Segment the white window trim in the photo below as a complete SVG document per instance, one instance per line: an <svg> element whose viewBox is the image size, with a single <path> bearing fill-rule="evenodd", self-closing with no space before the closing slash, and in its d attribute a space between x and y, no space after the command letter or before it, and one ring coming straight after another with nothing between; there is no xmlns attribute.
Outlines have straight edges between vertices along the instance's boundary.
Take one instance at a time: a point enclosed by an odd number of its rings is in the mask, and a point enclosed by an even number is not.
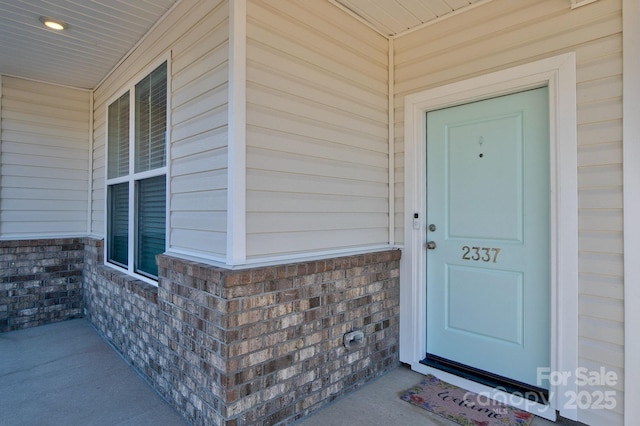
<svg viewBox="0 0 640 426"><path fill-rule="evenodd" d="M426 212L426 113L433 110L543 86L549 86L550 119L551 247L551 369L558 371L575 371L578 365L578 245L576 75L576 53L568 53L546 59L435 88L405 97L405 249L401 260L400 309L400 360L409 364L416 371L423 373L437 372L440 377L475 392L490 392L517 404L509 395L501 395L492 388L432 369L420 363L426 352L426 258L424 246L426 231L424 220ZM546 418L555 419L555 408L565 417L576 421L578 412L564 408L565 392L576 391L575 382L565 386L554 386L549 390L553 396L550 409L540 406L532 406L530 401L520 400L520 407ZM419 230L414 230L411 225L414 213L418 213L421 221Z"/></svg>
<svg viewBox="0 0 640 426"><path fill-rule="evenodd" d="M142 274L135 272L135 262L131 262L134 252L135 238L131 238L135 233L136 226L135 219L135 209L130 207L135 205L135 181L165 174L166 198L165 253L169 245L170 239L169 213L170 209L170 182L169 178L170 170L170 142L171 128L170 123L171 109L171 52L167 52L140 71L134 77L106 102L105 109L105 162L104 228L105 242L103 246L103 257L105 265L143 281L154 286L159 286L157 281ZM148 171L135 173L135 85L165 62L167 67L167 103L165 161L166 166ZM107 197L109 185L129 182L129 204L128 231L129 235L128 244L129 261L127 269L108 261L108 222L109 206ZM129 92L130 117L129 130L129 172L127 176L108 179L108 160L109 156L108 125L109 106L127 92Z"/></svg>

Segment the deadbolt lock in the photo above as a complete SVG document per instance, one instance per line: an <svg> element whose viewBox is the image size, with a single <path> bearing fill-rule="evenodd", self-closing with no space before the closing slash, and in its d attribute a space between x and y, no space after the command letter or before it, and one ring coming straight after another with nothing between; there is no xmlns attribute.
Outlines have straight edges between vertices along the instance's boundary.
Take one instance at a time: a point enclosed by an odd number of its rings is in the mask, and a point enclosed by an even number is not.
<svg viewBox="0 0 640 426"><path fill-rule="evenodd" d="M436 227L435 224L430 224L428 227L429 231L433 232L436 231Z"/></svg>

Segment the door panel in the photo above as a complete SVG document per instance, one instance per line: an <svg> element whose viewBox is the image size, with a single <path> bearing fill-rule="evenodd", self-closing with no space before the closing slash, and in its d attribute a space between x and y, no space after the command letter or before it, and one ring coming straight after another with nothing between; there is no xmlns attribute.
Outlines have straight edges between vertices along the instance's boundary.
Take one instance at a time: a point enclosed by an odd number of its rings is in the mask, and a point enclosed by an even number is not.
<svg viewBox="0 0 640 426"><path fill-rule="evenodd" d="M445 143L447 148L445 168L447 193L448 237L466 239L470 238L514 240L522 240L522 112L509 117L498 117L477 122L449 124L445 130Z"/></svg>
<svg viewBox="0 0 640 426"><path fill-rule="evenodd" d="M492 339L510 343L521 346L523 337L523 282L521 273L510 271L491 271L461 266L448 265L445 286L446 309L445 318L445 328L449 331L480 339ZM483 299L486 292L501 295L501 299L490 299L479 306L478 301ZM504 321L502 317L514 319L511 321ZM494 315L494 312L502 312L502 315ZM457 349L466 350L465 346Z"/></svg>
<svg viewBox="0 0 640 426"><path fill-rule="evenodd" d="M549 367L549 282L549 158L548 95L546 87L529 91L427 113L427 222L435 225L435 231L427 231L427 239L436 242L435 250L427 250L427 353L461 364L536 386L536 367Z"/></svg>

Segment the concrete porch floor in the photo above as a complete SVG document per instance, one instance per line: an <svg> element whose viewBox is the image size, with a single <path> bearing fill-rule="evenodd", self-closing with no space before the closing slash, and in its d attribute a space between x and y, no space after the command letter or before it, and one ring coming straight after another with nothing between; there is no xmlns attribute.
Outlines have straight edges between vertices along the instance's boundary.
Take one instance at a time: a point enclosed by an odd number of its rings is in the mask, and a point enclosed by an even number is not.
<svg viewBox="0 0 640 426"><path fill-rule="evenodd" d="M184 425L189 424L153 390L98 334L88 321L80 319L0 334L0 426L35 425L105 425L146 425L163 426ZM416 425L455 426L456 424L399 399L399 394L419 382L422 376L402 366L355 391L337 400L310 416L296 423L301 426L352 426L365 425L369 426L393 424L407 426ZM546 426L555 424L536 417L533 426Z"/></svg>
<svg viewBox="0 0 640 426"><path fill-rule="evenodd" d="M360 426L385 425L410 426L459 426L458 424L400 399L400 395L413 386L420 382L423 376L404 366L400 366L387 374L365 385L361 388L339 399L310 416L300 421L298 426L316 426L337 425ZM531 426L557 426L567 424L562 422L554 423L536 416Z"/></svg>
<svg viewBox="0 0 640 426"><path fill-rule="evenodd" d="M22 330L0 333L0 426L63 425L67 426L92 425L169 426L186 425L185 420L164 401L97 333L91 324L82 318Z"/></svg>

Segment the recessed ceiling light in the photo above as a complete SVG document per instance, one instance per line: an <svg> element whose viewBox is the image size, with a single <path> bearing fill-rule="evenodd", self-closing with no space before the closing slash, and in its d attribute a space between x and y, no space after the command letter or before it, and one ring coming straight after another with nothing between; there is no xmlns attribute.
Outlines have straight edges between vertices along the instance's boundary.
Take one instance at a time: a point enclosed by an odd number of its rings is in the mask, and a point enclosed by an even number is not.
<svg viewBox="0 0 640 426"><path fill-rule="evenodd" d="M63 22L52 18L41 16L39 19L45 26L51 29L59 31L63 30L68 28L68 24L67 24Z"/></svg>

